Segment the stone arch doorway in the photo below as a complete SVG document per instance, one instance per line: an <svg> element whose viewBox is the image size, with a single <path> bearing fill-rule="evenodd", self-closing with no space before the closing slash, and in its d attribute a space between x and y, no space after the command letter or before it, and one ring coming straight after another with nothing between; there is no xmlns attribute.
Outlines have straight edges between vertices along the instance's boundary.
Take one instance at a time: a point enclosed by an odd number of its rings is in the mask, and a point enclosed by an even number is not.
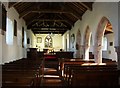
<svg viewBox="0 0 120 88"><path fill-rule="evenodd" d="M98 63L102 63L102 41L105 33L107 29L108 24L112 25L111 24L110 22L106 17L102 17L102 18L99 23L97 29L95 37L95 43L94 54L95 62Z"/></svg>
<svg viewBox="0 0 120 88"><path fill-rule="evenodd" d="M91 36L91 32L89 28L89 26L87 26L86 29L84 37L84 54L83 58L86 60L89 60L89 54L90 44Z"/></svg>
<svg viewBox="0 0 120 88"><path fill-rule="evenodd" d="M76 58L81 58L81 54L80 50L81 44L81 34L79 29L78 29L76 37Z"/></svg>

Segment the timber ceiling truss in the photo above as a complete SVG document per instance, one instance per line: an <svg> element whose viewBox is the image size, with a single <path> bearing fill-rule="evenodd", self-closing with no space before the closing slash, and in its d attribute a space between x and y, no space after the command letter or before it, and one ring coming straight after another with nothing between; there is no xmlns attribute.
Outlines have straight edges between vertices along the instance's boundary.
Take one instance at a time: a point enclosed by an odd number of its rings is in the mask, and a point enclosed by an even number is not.
<svg viewBox="0 0 120 88"><path fill-rule="evenodd" d="M19 14L19 18L23 18L25 20L27 27L27 29L31 29L32 30L34 34L47 34L52 32L54 34L64 34L66 31L71 29L71 28L77 20L82 20L82 15L88 10L92 11L92 6L93 2L9 2L9 8L14 7L17 11Z"/></svg>

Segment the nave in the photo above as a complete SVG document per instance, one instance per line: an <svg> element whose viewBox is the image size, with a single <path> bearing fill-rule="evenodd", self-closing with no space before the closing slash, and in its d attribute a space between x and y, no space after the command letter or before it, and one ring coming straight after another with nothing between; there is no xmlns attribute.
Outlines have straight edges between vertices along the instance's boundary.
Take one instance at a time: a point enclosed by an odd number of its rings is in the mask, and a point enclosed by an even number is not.
<svg viewBox="0 0 120 88"><path fill-rule="evenodd" d="M1 16L0 20L2 23L0 30L0 65L2 65L2 87L5 88L21 87L21 88L25 87L27 88L56 87L60 86L61 87L73 88L78 86L82 88L85 87L93 87L97 88L110 87L117 88L120 84L120 41L120 37L119 33L120 33L118 25L119 23L119 18L120 18L118 14L119 4L118 2L106 2L108 3L102 2L68 2L23 2L21 0L18 2L0 2L0 8L3 12L0 12Z"/></svg>
<svg viewBox="0 0 120 88"><path fill-rule="evenodd" d="M44 63L42 59L36 59L36 60L28 58L23 58L23 59L10 63L3 65L2 68L3 73L2 78L3 76L2 81L2 88L14 88L18 87L22 88L26 87L24 88L39 88L54 87L52 88L57 87L55 88L59 87L63 87L64 86L64 82L63 81L61 76L60 78L60 74L58 70L58 61L44 61Z"/></svg>
<svg viewBox="0 0 120 88"><path fill-rule="evenodd" d="M49 87L52 88L56 87L55 88L59 87L66 88L72 87L73 88L79 87L84 88L92 88L90 87L99 88L110 87L115 88L119 88L118 82L119 72L117 69L117 65L116 62L106 60L102 60L106 63L99 64L95 63L94 60L85 61L85 60L78 58L60 58L56 60L45 60L44 58L34 59L28 58L24 58L7 64L6 64L2 66L2 73L3 71L2 80L2 88L14 88L18 87L23 88L45 88Z"/></svg>

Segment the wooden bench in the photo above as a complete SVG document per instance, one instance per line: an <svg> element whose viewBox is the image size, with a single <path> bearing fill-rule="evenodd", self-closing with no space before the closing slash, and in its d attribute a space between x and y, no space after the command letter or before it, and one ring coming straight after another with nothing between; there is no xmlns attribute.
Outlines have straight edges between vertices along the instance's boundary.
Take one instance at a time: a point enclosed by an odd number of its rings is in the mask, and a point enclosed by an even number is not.
<svg viewBox="0 0 120 88"><path fill-rule="evenodd" d="M78 87L78 86L83 88L87 88L85 87L89 88L93 87L98 88L108 87L112 88L110 87L114 88L118 88L118 79L119 75L117 70L108 70L110 71L106 70L73 70L72 75L73 76L71 80L71 84L70 86L74 88Z"/></svg>
<svg viewBox="0 0 120 88"><path fill-rule="evenodd" d="M38 62L42 60L37 59L39 60L35 59L37 60L32 59L34 60L24 59L23 59L21 60L16 61L9 63L8 63L2 66L3 73L2 82L3 80L2 85L3 85L2 88L17 87L24 88L22 87L28 88L32 88L32 86L38 86L39 83L37 82L40 82L41 78L40 80L41 77L39 76L42 75L42 68L41 66L42 62Z"/></svg>
<svg viewBox="0 0 120 88"><path fill-rule="evenodd" d="M68 65L67 69L66 67L66 72L64 78L65 76L65 79L69 85L70 83L70 81L72 77L72 74L73 70L79 71L84 70L98 70L103 71L103 70L107 71L116 70L117 68L117 66L115 65L95 65L95 62L94 65ZM91 62L90 64L92 64ZM87 62L87 64L88 64L88 63Z"/></svg>
<svg viewBox="0 0 120 88"><path fill-rule="evenodd" d="M62 77L64 77L65 69L66 71L67 66L72 65L80 65L84 63L94 63L94 62L93 58L92 60L90 59L89 61L81 59L82 58L76 58L78 59L72 58L74 59L62 58L64 59L59 59L59 69Z"/></svg>

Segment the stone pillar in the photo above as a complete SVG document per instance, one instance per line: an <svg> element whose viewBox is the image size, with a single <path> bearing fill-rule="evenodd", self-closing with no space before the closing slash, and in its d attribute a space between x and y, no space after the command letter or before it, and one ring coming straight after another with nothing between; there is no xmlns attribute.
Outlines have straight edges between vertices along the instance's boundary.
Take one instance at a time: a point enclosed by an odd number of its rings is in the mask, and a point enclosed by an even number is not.
<svg viewBox="0 0 120 88"><path fill-rule="evenodd" d="M118 68L120 71L120 46L115 46L115 50L117 53L117 58L118 60L117 59L118 63Z"/></svg>
<svg viewBox="0 0 120 88"><path fill-rule="evenodd" d="M76 58L80 58L80 50L76 50Z"/></svg>
<svg viewBox="0 0 120 88"><path fill-rule="evenodd" d="M120 46L115 46L115 50L117 53L118 65L118 69L120 72ZM120 84L120 76L119 78L119 86Z"/></svg>
<svg viewBox="0 0 120 88"><path fill-rule="evenodd" d="M86 45L84 49L84 58L85 60L89 60L89 50L90 46Z"/></svg>
<svg viewBox="0 0 120 88"><path fill-rule="evenodd" d="M84 45L80 45L80 58L84 59Z"/></svg>
<svg viewBox="0 0 120 88"><path fill-rule="evenodd" d="M99 46L95 45L95 50L94 54L95 62L98 63L102 63L102 46L100 44Z"/></svg>

